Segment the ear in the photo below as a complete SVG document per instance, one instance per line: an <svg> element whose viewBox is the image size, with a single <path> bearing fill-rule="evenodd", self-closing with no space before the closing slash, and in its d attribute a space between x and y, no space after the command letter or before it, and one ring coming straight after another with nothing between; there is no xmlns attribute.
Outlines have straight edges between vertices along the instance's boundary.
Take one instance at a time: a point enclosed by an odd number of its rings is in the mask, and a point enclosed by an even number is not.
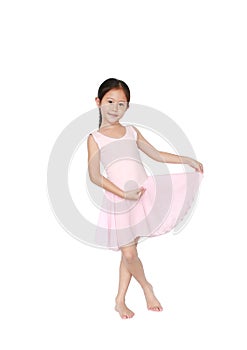
<svg viewBox="0 0 247 350"><path fill-rule="evenodd" d="M100 107L100 99L97 97L95 97L95 101L97 106Z"/></svg>

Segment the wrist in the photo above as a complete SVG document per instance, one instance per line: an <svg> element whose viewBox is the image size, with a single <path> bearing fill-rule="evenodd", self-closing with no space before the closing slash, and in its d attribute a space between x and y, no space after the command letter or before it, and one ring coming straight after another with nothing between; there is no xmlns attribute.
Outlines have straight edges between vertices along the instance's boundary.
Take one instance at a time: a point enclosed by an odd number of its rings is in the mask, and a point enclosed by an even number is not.
<svg viewBox="0 0 247 350"><path fill-rule="evenodd" d="M191 161L191 158L185 156L181 156L182 162L184 164L190 165Z"/></svg>

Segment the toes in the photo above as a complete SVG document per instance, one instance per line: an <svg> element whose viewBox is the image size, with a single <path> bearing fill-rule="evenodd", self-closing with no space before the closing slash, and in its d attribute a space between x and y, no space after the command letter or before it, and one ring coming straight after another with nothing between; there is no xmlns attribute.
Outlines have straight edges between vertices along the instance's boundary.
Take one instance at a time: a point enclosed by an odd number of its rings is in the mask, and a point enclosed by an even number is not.
<svg viewBox="0 0 247 350"><path fill-rule="evenodd" d="M115 309L119 314L122 319L126 319L131 318L135 315L134 314L132 311L125 307L121 307L120 305L120 307L117 305L115 305Z"/></svg>
<svg viewBox="0 0 247 350"><path fill-rule="evenodd" d="M124 319L128 319L133 317L135 315L123 315L122 318Z"/></svg>
<svg viewBox="0 0 247 350"><path fill-rule="evenodd" d="M156 311L163 311L163 308L160 306L152 306L148 308L149 310Z"/></svg>
<svg viewBox="0 0 247 350"><path fill-rule="evenodd" d="M134 312L133 314L123 314L121 315L120 313L121 318L124 319L132 318L134 316Z"/></svg>

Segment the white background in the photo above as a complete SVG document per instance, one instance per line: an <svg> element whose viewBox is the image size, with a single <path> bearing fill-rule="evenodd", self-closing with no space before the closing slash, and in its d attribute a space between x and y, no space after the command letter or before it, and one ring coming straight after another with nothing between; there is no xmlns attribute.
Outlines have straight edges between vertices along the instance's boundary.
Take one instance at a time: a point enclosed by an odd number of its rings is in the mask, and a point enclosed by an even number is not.
<svg viewBox="0 0 247 350"><path fill-rule="evenodd" d="M1 202L1 243L0 247L1 285L1 335L0 344L2 349L79 349L116 348L191 349L246 349L246 255L246 204L245 128L247 87L246 14L245 1L122 1L24 1L1 1L0 16L1 50ZM204 165L205 173L196 210L190 223L177 235L170 234L147 240L139 246L139 255L144 265L145 272L164 308L162 314L148 311L139 285L133 279L127 297L127 304L136 314L132 320L122 320L113 309L118 281L119 253L89 247L74 239L59 225L49 205L46 186L47 165L51 150L58 135L69 123L83 113L95 108L94 100L99 84L108 77L116 77L127 82L131 90L132 102L147 105L162 111L180 126L192 143L198 158Z"/></svg>

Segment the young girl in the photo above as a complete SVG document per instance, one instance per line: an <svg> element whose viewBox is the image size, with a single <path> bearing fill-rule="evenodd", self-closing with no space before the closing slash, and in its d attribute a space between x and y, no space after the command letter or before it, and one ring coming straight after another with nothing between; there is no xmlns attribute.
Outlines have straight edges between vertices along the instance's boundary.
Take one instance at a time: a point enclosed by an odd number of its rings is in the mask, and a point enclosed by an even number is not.
<svg viewBox="0 0 247 350"><path fill-rule="evenodd" d="M110 77L99 86L98 95L95 100L100 112L99 130L92 132L88 137L87 143L88 151L88 169L90 178L93 183L103 188L105 192L98 222L96 238L98 245L121 252L118 293L115 299L115 309L122 318L133 318L134 312L125 305L125 297L132 275L138 281L143 290L148 310L163 311L162 306L154 294L152 286L146 278L142 263L138 257L137 246L138 240L142 237L151 237L166 233L172 229L182 220L192 203L202 177L203 165L194 159L165 152L158 151L146 140L135 126L131 125L123 126L120 122L129 106L130 96L130 91L125 82ZM184 163L192 167L197 171L190 173L148 176L140 158L139 149L158 162L169 163ZM100 174L100 162L102 162L107 174L107 178Z"/></svg>

